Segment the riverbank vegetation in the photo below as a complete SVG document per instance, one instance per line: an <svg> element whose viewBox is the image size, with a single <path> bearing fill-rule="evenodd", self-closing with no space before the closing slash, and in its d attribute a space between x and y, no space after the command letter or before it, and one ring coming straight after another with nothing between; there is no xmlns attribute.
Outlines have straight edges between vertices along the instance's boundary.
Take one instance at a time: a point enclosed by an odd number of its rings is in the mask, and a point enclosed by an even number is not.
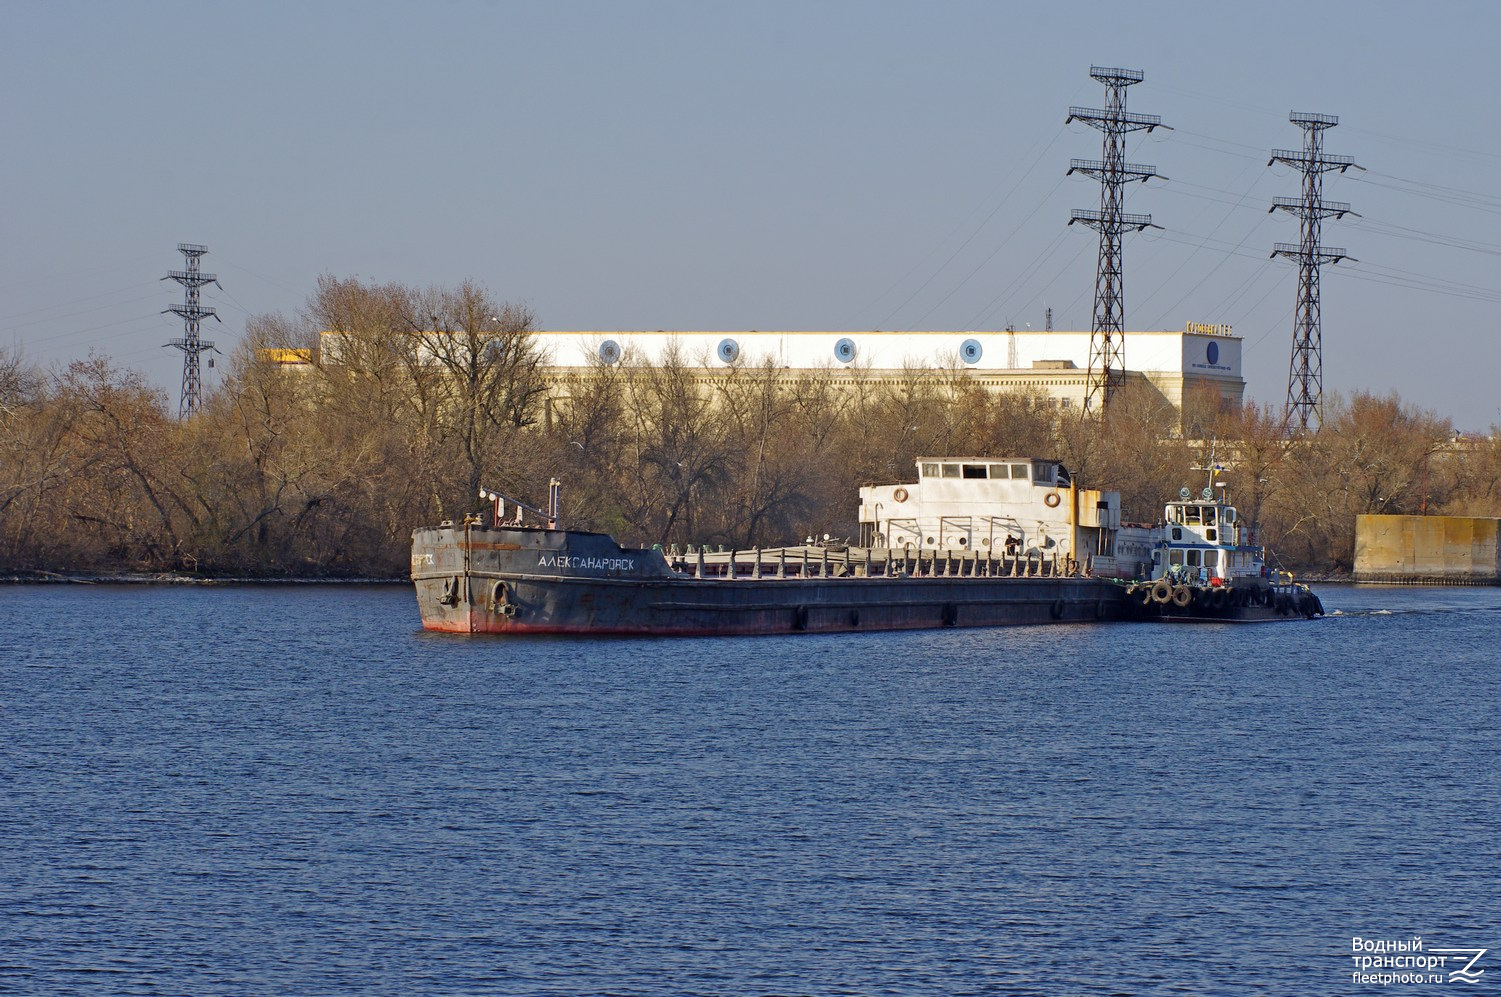
<svg viewBox="0 0 1501 997"><path fill-rule="evenodd" d="M1150 389L1127 390L1102 424L1035 394L990 394L959 371L913 367L894 379L843 368L797 376L753 361L721 369L709 383L696 356L630 357L549 387L528 309L498 301L477 285L426 289L324 278L300 317L266 316L250 320L244 341L197 415L178 421L165 393L102 355L43 371L14 354L0 355L0 574L178 572L257 577L403 576L412 528L477 510L480 485L541 504L550 476L564 481L563 512L568 525L607 531L626 543L779 544L813 534L854 535L859 484L912 480L919 455L1057 456L1088 486L1120 490L1127 519L1153 522L1182 485L1201 488L1210 459L1226 465L1230 495L1287 567L1344 572L1353 564L1354 517L1362 512L1501 515L1501 447L1496 436L1459 439L1445 420L1388 396L1360 394L1330 401L1319 434L1289 440L1271 406L1225 412L1203 398L1185 402L1185 419ZM308 349L315 362L291 368L267 358L270 347ZM335 350L317 351L319 330L343 329Z"/></svg>

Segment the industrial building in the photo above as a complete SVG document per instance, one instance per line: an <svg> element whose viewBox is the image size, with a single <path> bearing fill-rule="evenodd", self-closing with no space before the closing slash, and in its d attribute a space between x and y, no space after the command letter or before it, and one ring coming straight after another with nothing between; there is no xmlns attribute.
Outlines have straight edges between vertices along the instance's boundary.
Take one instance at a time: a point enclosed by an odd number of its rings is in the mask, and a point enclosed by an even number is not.
<svg viewBox="0 0 1501 997"><path fill-rule="evenodd" d="M905 378L914 368L963 372L982 387L992 391L1041 390L1060 407L1081 408L1086 397L1091 333L1026 329L988 332L933 331L913 332L717 331L547 331L536 334L547 358L547 374L555 394L567 395L569 383L579 383L605 367L658 361L675 345L682 361L701 370L707 382L731 364L772 365L793 378L814 373L859 375L867 382ZM1124 332L1124 355L1127 383L1147 383L1176 409L1197 390L1217 393L1223 406L1238 406L1243 400L1242 341L1229 326L1190 323L1181 331Z"/></svg>
<svg viewBox="0 0 1501 997"><path fill-rule="evenodd" d="M608 369L659 364L671 349L710 388L730 366L772 366L791 381L810 376L832 377L835 385L894 383L922 370L960 374L988 392L1039 391L1060 408L1081 410L1087 394L1090 332L1035 330L992 331L850 332L828 331L539 331L533 335L543 357L543 374L548 384L548 409L566 402L573 392ZM1218 397L1222 407L1235 407L1243 402L1242 341L1229 326L1190 323L1181 331L1124 332L1125 383L1146 385L1179 411L1186 397ZM316 363L337 363L343 332L324 331L319 349L261 349L260 358L288 370L309 369Z"/></svg>

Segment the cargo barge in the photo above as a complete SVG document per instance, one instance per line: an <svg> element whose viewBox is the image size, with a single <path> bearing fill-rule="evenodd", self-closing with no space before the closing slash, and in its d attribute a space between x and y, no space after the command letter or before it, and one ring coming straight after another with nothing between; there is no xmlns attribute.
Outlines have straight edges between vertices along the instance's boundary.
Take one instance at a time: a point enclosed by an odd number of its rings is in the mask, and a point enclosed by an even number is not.
<svg viewBox="0 0 1501 997"><path fill-rule="evenodd" d="M1307 588L1266 576L1259 549L1244 542L1232 508L1217 500L1211 486L1199 500L1169 503L1162 527L1121 524L1118 494L1078 488L1058 461L980 458L919 459L917 482L861 488L860 537L853 545L830 538L768 549L627 548L607 535L559 527L559 483L552 483L546 512L482 489L492 514L413 531L412 574L424 627L433 631L492 634L707 635L835 632L1139 620L1254 621L1316 615Z"/></svg>

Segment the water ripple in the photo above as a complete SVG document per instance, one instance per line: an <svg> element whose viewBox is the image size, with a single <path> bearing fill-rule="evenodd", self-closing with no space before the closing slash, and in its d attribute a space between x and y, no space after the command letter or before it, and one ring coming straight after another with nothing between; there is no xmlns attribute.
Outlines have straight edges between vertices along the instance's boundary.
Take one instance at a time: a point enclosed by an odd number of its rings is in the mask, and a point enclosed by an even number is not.
<svg viewBox="0 0 1501 997"><path fill-rule="evenodd" d="M12 588L0 593L0 715L9 736L1 783L0 988L32 993L899 994L1346 992L1351 937L1425 937L1434 945L1501 947L1495 870L1501 867L1501 738L1489 715L1501 692L1493 657L1501 595L1492 590L1328 589L1329 620L1258 627L1079 626L723 640L476 640L422 634L405 588L164 587Z"/></svg>

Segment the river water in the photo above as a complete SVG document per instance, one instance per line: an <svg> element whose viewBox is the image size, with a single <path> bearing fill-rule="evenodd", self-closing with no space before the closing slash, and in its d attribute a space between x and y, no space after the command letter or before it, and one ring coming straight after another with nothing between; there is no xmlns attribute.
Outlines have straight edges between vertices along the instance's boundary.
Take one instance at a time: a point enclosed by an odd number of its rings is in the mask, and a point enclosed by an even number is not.
<svg viewBox="0 0 1501 997"><path fill-rule="evenodd" d="M731 639L513 640L423 634L406 586L131 586L0 587L0 844L0 991L108 994L786 994L1443 993L1467 984L1361 984L1352 938L1492 949L1476 966L1501 981L1501 669L1501 590L1321 587L1329 619L1254 626L1105 625Z"/></svg>

